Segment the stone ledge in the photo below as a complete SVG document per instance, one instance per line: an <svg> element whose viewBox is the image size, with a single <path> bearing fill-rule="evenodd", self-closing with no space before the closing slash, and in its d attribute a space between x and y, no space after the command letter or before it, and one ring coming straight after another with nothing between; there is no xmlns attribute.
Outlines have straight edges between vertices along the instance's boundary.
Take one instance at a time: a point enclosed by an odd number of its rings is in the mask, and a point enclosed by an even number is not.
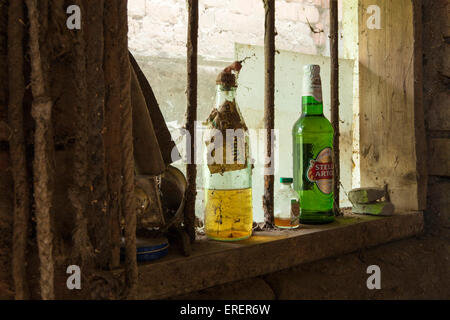
<svg viewBox="0 0 450 320"><path fill-rule="evenodd" d="M139 265L138 299L162 299L195 291L230 282L263 275L309 262L356 251L361 249L420 234L423 230L423 214L419 212L410 212L382 218L377 217L348 215L338 218L333 224L318 226L309 226L303 225L297 230L285 230L262 232L256 232L250 239L234 243L225 243L210 241L204 238L199 239L193 246L192 255L188 257L183 257L173 250L168 256L158 261Z"/></svg>

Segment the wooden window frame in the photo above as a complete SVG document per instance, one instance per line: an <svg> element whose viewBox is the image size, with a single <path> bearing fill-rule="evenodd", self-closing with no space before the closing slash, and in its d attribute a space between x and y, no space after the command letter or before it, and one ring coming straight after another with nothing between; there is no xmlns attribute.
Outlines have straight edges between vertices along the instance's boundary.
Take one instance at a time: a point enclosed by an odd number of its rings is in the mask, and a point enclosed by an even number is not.
<svg viewBox="0 0 450 320"><path fill-rule="evenodd" d="M376 2L381 11L381 29L369 29L366 22L369 16L367 7L374 4L374 0L359 0L359 90L360 118L359 116L361 182L361 186L388 186L390 197L397 211L407 211L426 210L427 167L427 151L422 93L423 86L422 75L422 0L403 0Z"/></svg>

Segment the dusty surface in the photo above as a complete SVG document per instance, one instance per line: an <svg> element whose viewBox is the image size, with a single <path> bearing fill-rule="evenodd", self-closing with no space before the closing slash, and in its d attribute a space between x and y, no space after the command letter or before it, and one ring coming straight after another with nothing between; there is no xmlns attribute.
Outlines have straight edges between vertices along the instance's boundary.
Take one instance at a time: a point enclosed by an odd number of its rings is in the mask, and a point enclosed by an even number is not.
<svg viewBox="0 0 450 320"><path fill-rule="evenodd" d="M367 250L306 264L257 278L249 279L207 289L182 296L174 299L347 299L450 299L450 238L430 236L421 236L384 245ZM367 267L374 264L381 268L381 290L367 290L366 281L369 276L366 272Z"/></svg>
<svg viewBox="0 0 450 320"><path fill-rule="evenodd" d="M163 299L241 280L258 277L326 258L348 253L421 234L423 227L423 216L418 213L411 213L383 219L371 217L340 217L332 224L320 226L309 226L303 225L295 230L280 230L272 232L261 231L254 234L250 239L234 242L225 242L202 240L198 239L192 247L192 255L187 258L179 255L173 249L165 259L140 266L140 277L138 295L140 299Z"/></svg>

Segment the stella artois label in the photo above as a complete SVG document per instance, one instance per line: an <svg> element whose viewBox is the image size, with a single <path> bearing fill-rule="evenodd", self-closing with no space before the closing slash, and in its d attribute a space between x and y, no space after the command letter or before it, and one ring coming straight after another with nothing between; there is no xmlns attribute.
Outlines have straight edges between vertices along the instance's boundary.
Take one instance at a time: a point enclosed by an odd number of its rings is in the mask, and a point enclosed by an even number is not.
<svg viewBox="0 0 450 320"><path fill-rule="evenodd" d="M319 153L315 159L309 159L309 165L306 171L306 177L310 183L315 183L319 190L325 194L331 194L332 190L333 169L332 156L332 148L326 148L319 152Z"/></svg>

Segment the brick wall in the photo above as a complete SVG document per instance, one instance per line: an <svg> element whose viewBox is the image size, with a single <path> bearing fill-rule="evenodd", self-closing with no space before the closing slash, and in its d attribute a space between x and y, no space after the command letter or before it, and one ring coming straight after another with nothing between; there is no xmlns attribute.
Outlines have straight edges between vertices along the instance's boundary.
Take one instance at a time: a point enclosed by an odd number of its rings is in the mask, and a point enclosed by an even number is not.
<svg viewBox="0 0 450 320"><path fill-rule="evenodd" d="M199 0L199 55L208 58L229 60L234 58L234 42L257 45L262 45L264 37L264 8L262 0ZM141 55L175 57L182 57L186 55L187 10L184 0L129 0L129 34L131 50ZM328 0L276 0L276 26L278 34L276 38L277 49L295 51L304 53L329 55L328 38L328 29L329 13ZM315 30L324 30L324 32L315 33L311 31L311 27Z"/></svg>

